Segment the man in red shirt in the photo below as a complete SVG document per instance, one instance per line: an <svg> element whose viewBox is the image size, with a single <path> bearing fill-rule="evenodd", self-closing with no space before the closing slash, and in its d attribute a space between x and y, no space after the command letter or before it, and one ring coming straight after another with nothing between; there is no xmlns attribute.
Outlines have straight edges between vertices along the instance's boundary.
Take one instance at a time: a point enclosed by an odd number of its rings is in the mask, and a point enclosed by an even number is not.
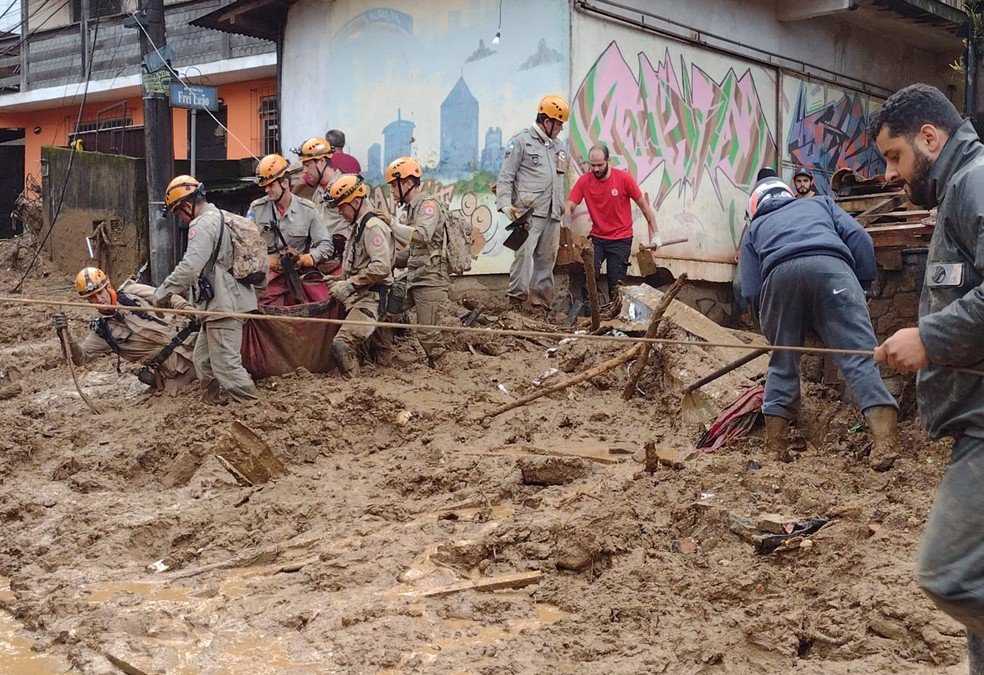
<svg viewBox="0 0 984 675"><path fill-rule="evenodd" d="M589 235L594 245L594 263L596 276L600 275L601 262L606 262L609 294L613 297L617 287L626 281L633 236L631 202L635 201L645 217L653 236L650 243L659 245L660 239L653 212L633 177L628 173L610 166L608 148L603 145L595 145L589 150L588 159L590 172L581 175L574 185L568 197L567 212L569 224L573 208L583 200L586 204L592 224Z"/></svg>
<svg viewBox="0 0 984 675"><path fill-rule="evenodd" d="M341 130L333 129L326 132L325 136L329 143L333 151L330 161L332 166L343 173L361 174L361 167L357 159L343 151L346 141L345 135Z"/></svg>

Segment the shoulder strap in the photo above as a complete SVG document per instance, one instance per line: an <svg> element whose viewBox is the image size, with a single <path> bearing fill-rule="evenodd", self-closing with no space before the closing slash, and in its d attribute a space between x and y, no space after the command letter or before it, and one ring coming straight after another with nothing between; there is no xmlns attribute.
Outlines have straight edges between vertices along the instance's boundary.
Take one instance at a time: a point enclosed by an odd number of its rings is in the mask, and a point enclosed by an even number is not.
<svg viewBox="0 0 984 675"><path fill-rule="evenodd" d="M220 229L218 235L216 244L212 254L208 262L202 272L202 274L206 274L213 269L217 260L224 235L224 212L219 208L220 218Z"/></svg>
<svg viewBox="0 0 984 675"><path fill-rule="evenodd" d="M113 337L112 332L108 325L108 319L104 317L92 319L91 327L98 337L102 338L116 356L116 369L117 375L121 375L121 348L119 342Z"/></svg>
<svg viewBox="0 0 984 675"><path fill-rule="evenodd" d="M131 307L140 307L142 305L131 297L119 290L117 292L117 300L120 304ZM132 313L143 319L155 322L161 325L168 325L166 321L160 319L145 311L136 311Z"/></svg>

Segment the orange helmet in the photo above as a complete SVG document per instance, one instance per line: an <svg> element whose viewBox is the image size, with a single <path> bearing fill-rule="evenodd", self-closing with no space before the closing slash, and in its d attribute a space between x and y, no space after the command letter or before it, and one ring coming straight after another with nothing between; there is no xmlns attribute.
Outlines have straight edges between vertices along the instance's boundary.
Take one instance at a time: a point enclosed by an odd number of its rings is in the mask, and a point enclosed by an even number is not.
<svg viewBox="0 0 984 675"><path fill-rule="evenodd" d="M776 177L767 177L757 182L753 187L750 196L747 210L749 219L753 219L758 211L766 202L779 197L784 197L795 198L795 195L790 187L783 181Z"/></svg>
<svg viewBox="0 0 984 675"><path fill-rule="evenodd" d="M364 197L368 194L368 190L361 176L354 174L343 174L329 185L328 189L325 195L325 201L329 207L336 208L342 204L348 203L358 197Z"/></svg>
<svg viewBox="0 0 984 675"><path fill-rule="evenodd" d="M330 158L333 153L331 146L325 138L320 136L316 136L305 141L296 152L301 161L314 160L322 158Z"/></svg>
<svg viewBox="0 0 984 675"><path fill-rule="evenodd" d="M95 267L87 267L79 271L75 279L75 286L80 297L86 298L96 293L109 285L109 279L103 270Z"/></svg>
<svg viewBox="0 0 984 675"><path fill-rule="evenodd" d="M204 196L205 192L203 184L193 177L189 175L180 175L173 179L168 185L165 192L164 201L164 209L165 213L172 210L178 205L196 195Z"/></svg>
<svg viewBox="0 0 984 675"><path fill-rule="evenodd" d="M387 166L384 176L387 183L400 179L410 177L415 177L420 178L422 175L422 169L419 163L411 157L403 156L394 160Z"/></svg>
<svg viewBox="0 0 984 675"><path fill-rule="evenodd" d="M561 96L554 94L543 96L538 107L538 112L563 123L567 121L569 117L569 105Z"/></svg>
<svg viewBox="0 0 984 675"><path fill-rule="evenodd" d="M264 187L287 175L289 164L285 158L278 154L271 154L262 158L257 165L257 181L259 186Z"/></svg>

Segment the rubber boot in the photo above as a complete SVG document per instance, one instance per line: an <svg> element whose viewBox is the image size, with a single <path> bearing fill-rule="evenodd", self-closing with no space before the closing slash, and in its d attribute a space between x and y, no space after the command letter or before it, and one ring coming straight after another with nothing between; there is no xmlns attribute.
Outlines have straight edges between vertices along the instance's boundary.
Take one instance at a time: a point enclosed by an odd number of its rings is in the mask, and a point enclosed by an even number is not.
<svg viewBox="0 0 984 675"><path fill-rule="evenodd" d="M984 638L969 631L967 633L967 640L969 663L969 671L970 675L984 675Z"/></svg>
<svg viewBox="0 0 984 675"><path fill-rule="evenodd" d="M350 379L359 374L359 368L358 359L347 344L335 339L332 343L331 349L340 373L343 378Z"/></svg>
<svg viewBox="0 0 984 675"><path fill-rule="evenodd" d="M765 420L766 442L766 452L771 456L776 456L781 462L790 462L791 458L788 441L789 420L780 416L768 415L764 415Z"/></svg>
<svg viewBox="0 0 984 675"><path fill-rule="evenodd" d="M869 464L875 471L885 471L891 468L898 457L900 450L898 430L898 414L896 409L890 406L875 406L864 411L864 415L867 421L872 437L873 443L869 458Z"/></svg>

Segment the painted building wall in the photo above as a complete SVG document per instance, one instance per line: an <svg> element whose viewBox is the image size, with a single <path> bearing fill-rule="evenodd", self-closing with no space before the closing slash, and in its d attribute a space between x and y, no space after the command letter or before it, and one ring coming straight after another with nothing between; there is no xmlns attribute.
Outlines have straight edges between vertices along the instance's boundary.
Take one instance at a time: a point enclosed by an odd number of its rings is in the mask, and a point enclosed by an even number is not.
<svg viewBox="0 0 984 675"><path fill-rule="evenodd" d="M776 164L777 74L774 70L591 17L576 16L573 27L573 43L579 46L574 56L575 89L570 127L571 152L576 173L593 143L605 143L609 148L612 165L632 173L653 207L663 240L686 236L690 241L664 250L674 260L662 263L675 271L711 281L731 281L734 252L743 226L747 193L760 167ZM636 242L648 242L651 234L638 212L634 224ZM577 226L585 227L586 210L583 206L575 212Z"/></svg>
<svg viewBox="0 0 984 675"><path fill-rule="evenodd" d="M425 186L473 221L474 252L482 252L472 269L477 273L506 273L513 253L502 247L506 219L496 211L489 185L495 181L504 143L514 133L533 124L539 99L546 93L568 94L570 65L569 12L567 0L538 0L534 3L502 3L502 44L490 45L499 25L499 0L462 0L382 4L376 0L337 0L328 4L315 0L301 0L289 9L283 64L283 146L294 147L308 137L336 127L347 133L346 151L360 159L368 179L377 185L374 200L388 205L389 195L377 186L386 162L408 149L425 167Z"/></svg>

